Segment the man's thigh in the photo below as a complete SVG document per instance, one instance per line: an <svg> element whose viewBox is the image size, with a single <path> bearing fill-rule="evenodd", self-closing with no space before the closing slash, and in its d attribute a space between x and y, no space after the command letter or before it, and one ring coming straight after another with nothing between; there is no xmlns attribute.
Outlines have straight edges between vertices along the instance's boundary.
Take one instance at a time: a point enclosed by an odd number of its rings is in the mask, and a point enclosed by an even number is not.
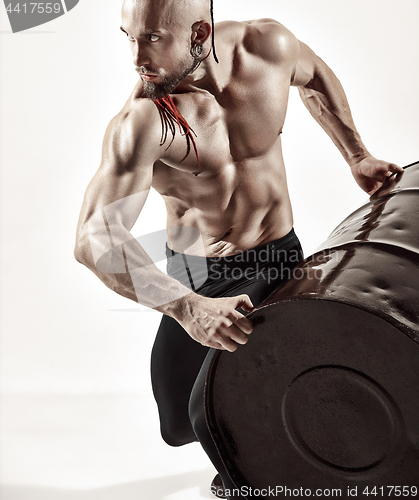
<svg viewBox="0 0 419 500"><path fill-rule="evenodd" d="M153 391L158 407L160 419L162 437L170 445L179 446L196 440L188 417L188 406L191 391L202 364L208 352L209 348L203 346L191 338L178 322L167 316L163 316L154 344L151 357L151 374Z"/></svg>

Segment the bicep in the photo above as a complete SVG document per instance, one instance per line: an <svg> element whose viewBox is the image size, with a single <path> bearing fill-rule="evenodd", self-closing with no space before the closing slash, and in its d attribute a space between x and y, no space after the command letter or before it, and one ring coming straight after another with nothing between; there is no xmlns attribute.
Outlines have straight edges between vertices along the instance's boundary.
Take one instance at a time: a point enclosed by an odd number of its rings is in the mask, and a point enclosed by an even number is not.
<svg viewBox="0 0 419 500"><path fill-rule="evenodd" d="M151 184L151 180L150 169L152 172L152 166L144 165L140 168L122 173L116 169L114 165L110 165L106 162L101 165L89 184L86 191L81 212L80 224L85 224L94 218L95 214L101 212L106 215L109 222L122 224L126 229L130 230L137 219L145 203Z"/></svg>
<svg viewBox="0 0 419 500"><path fill-rule="evenodd" d="M114 118L109 125L104 138L102 152L102 160L98 170L89 184L85 194L78 225L78 233L84 233L89 223L94 223L95 218L106 217L108 224L122 225L129 231L135 223L143 207L152 183L153 167L154 162L158 159L160 151L159 135L150 121L146 124L138 123L126 114Z"/></svg>
<svg viewBox="0 0 419 500"><path fill-rule="evenodd" d="M322 62L321 60L307 45L300 41L298 41L299 47L298 56L295 65L291 84L292 86L303 87L307 86L315 77L319 67Z"/></svg>

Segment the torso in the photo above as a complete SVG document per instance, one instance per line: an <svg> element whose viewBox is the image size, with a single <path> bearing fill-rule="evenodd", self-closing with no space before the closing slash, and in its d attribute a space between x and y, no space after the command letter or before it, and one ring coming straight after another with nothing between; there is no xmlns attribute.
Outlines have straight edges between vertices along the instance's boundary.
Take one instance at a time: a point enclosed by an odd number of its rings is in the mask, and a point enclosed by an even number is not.
<svg viewBox="0 0 419 500"><path fill-rule="evenodd" d="M285 118L290 82L289 71L276 62L253 54L252 37L248 37L249 30L260 28L257 23L222 23L217 32L219 59L232 62L228 68L220 66L220 86L217 90L194 87L172 95L173 100L196 134L196 141L201 168L192 149L188 157L181 161L186 151L186 139L177 132L172 144L154 166L152 186L164 197L168 216L167 224L169 228L175 226L189 226L200 230L207 257L231 255L282 237L291 230L293 222L281 146L281 133ZM172 230L171 246L178 251L175 232ZM235 36L233 42L225 38Z"/></svg>

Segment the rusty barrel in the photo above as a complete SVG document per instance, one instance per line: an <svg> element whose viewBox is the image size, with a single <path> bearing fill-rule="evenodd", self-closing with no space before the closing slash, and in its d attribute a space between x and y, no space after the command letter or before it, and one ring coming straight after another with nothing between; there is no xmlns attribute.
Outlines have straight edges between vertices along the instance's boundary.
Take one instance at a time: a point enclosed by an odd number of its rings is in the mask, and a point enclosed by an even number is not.
<svg viewBox="0 0 419 500"><path fill-rule="evenodd" d="M375 487L378 496L399 496L394 486L405 486L403 495L411 496L419 482L419 164L413 164L401 175L393 176L371 200L352 214L336 228L319 250L294 271L290 280L279 288L250 315L255 327L248 343L232 353L217 351L207 371L204 398L206 421L232 482L238 487L262 491L271 487L270 496L286 496L285 486L295 493L340 488L342 497L361 496Z"/></svg>

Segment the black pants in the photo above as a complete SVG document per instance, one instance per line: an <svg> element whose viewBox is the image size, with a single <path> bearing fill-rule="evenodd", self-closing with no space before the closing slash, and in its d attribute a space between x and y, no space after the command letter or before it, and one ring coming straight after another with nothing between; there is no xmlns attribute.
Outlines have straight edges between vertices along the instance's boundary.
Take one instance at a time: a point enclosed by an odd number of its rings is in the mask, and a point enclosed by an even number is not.
<svg viewBox="0 0 419 500"><path fill-rule="evenodd" d="M168 249L168 273L199 294L209 297L224 297L248 294L254 305L258 305L277 288L280 283L289 279L293 268L304 258L299 240L293 231L280 239L230 257L218 258L197 257L176 253ZM205 359L214 350L195 342L175 320L167 316L163 316L154 344L151 359L151 371L153 392L158 405L162 437L169 445L179 446L195 441L199 438L199 431L193 429L189 414L189 404L193 386L200 387L200 382L197 378ZM228 477L216 450L207 440L199 439L223 479L225 486L229 482ZM204 369L200 376L205 377Z"/></svg>

